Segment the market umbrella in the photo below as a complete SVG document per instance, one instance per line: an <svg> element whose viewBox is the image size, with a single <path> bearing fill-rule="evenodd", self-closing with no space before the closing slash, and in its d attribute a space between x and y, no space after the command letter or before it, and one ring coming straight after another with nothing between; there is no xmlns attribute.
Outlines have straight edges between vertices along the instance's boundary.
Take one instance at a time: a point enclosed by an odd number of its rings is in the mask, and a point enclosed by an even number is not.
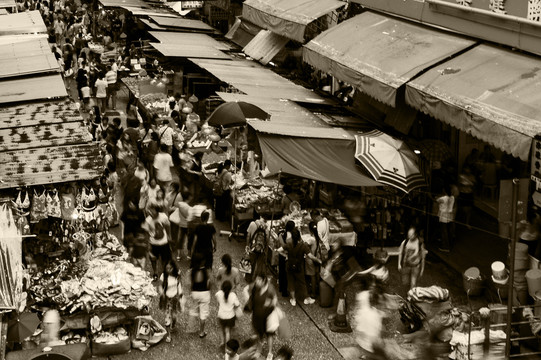
<svg viewBox="0 0 541 360"><path fill-rule="evenodd" d="M426 139L419 142L415 145L415 149L420 151L420 156L429 161L430 162L442 162L453 157L453 154L448 145L439 140L433 139Z"/></svg>
<svg viewBox="0 0 541 360"><path fill-rule="evenodd" d="M356 146L355 157L370 173L376 181L395 187L407 193L414 189L425 185L425 180L418 167L418 161L417 157L411 149L402 141L394 138L378 130L374 130L360 135L355 135L356 141Z"/></svg>
<svg viewBox="0 0 541 360"><path fill-rule="evenodd" d="M208 124L215 127L233 127L246 125L246 119L254 118L264 120L271 118L269 114L255 105L245 102L239 101L237 102L227 102L218 106L208 118Z"/></svg>
<svg viewBox="0 0 541 360"><path fill-rule="evenodd" d="M35 332L37 328L40 323L38 316L34 313L28 312L23 312L12 317L8 320L8 324L7 341L12 342L22 342L26 338L30 336Z"/></svg>

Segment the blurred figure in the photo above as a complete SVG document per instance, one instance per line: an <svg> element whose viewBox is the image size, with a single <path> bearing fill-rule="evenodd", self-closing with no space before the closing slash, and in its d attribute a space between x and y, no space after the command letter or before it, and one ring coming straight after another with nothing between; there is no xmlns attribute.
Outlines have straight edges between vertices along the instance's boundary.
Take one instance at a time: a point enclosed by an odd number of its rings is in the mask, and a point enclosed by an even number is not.
<svg viewBox="0 0 541 360"><path fill-rule="evenodd" d="M460 192L459 197L459 205L464 215L464 221L469 230L471 228L470 223L473 210L474 198L474 194L476 179L472 172L471 168L468 166L464 166L462 172L459 176L459 188Z"/></svg>
<svg viewBox="0 0 541 360"><path fill-rule="evenodd" d="M425 264L425 250L423 242L419 237L414 226L409 228L407 238L401 244L399 248L398 269L401 274L403 285L407 287L408 290L417 286L418 279L423 275Z"/></svg>

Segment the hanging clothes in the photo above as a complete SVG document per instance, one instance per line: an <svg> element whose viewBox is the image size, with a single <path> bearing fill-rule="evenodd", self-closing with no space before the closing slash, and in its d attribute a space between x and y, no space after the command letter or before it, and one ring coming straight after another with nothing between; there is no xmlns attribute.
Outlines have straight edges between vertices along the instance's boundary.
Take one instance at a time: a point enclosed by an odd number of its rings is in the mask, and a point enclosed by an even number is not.
<svg viewBox="0 0 541 360"><path fill-rule="evenodd" d="M47 212L46 191L44 190L40 196L34 187L30 215L30 223L36 223L43 219L45 219L48 217Z"/></svg>
<svg viewBox="0 0 541 360"><path fill-rule="evenodd" d="M46 197L47 199L47 213L49 217L52 217L61 218L62 214L61 213L61 207L59 195L57 190L55 189L48 192Z"/></svg>
<svg viewBox="0 0 541 360"><path fill-rule="evenodd" d="M30 229L28 220L28 216L30 213L30 197L27 190L19 190L18 194L14 203L15 207L14 215L15 221L22 235L26 235L30 234Z"/></svg>
<svg viewBox="0 0 541 360"><path fill-rule="evenodd" d="M69 193L62 193L60 197L61 197L61 209L62 219L67 220L73 220L74 218L75 204L75 196L71 192Z"/></svg>

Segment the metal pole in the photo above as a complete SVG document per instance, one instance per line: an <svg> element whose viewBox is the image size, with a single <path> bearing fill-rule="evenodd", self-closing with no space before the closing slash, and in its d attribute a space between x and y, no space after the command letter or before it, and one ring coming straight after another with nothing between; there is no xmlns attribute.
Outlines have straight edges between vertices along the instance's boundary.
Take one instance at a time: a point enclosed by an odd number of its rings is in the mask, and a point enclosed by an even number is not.
<svg viewBox="0 0 541 360"><path fill-rule="evenodd" d="M508 283L508 293L509 291L507 306L506 342L506 358L509 358L510 354L511 340L511 328L513 308L514 291L513 286L514 278L515 256L516 241L517 209L518 194L520 181L516 177L512 181L512 201L511 199L512 210L511 239L509 253L509 271L510 271Z"/></svg>

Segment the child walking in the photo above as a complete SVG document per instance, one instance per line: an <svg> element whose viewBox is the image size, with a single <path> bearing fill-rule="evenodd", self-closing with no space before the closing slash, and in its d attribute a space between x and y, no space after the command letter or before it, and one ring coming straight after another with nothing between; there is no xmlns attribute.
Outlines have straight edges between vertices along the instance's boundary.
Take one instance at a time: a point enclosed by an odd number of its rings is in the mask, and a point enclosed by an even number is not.
<svg viewBox="0 0 541 360"><path fill-rule="evenodd" d="M165 342L171 342L171 330L175 327L177 320L178 307L180 306L182 312L184 309L185 301L183 294L181 283L181 278L178 267L173 260L169 260L164 268L164 272L160 277L160 287L159 285L160 303L161 307L165 306L165 325L168 329L168 334Z"/></svg>
<svg viewBox="0 0 541 360"><path fill-rule="evenodd" d="M230 338L231 330L235 325L236 319L236 314L240 307L240 303L236 294L232 290L232 284L228 279L222 283L221 290L218 291L215 296L216 296L219 306L217 315L221 326L223 331L223 341L224 345L228 342Z"/></svg>

